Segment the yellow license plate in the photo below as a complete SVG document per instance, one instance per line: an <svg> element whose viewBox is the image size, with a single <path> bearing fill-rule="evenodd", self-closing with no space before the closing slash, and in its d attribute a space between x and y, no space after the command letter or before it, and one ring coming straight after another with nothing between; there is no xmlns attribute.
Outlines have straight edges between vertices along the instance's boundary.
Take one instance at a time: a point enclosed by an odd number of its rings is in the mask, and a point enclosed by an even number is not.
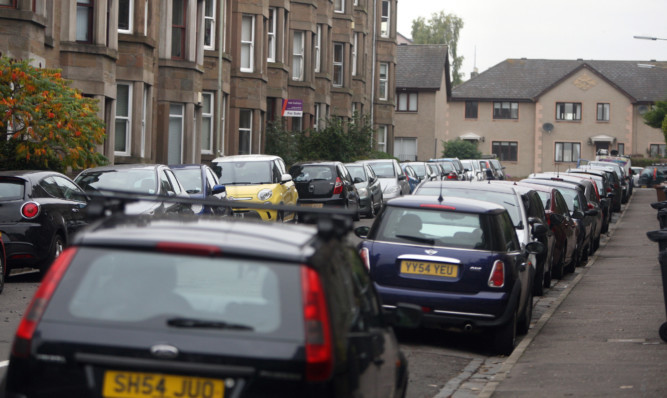
<svg viewBox="0 0 667 398"><path fill-rule="evenodd" d="M300 205L303 206L308 207L321 208L323 207L323 204L321 203L304 203Z"/></svg>
<svg viewBox="0 0 667 398"><path fill-rule="evenodd" d="M137 372L117 371L110 370L105 372L103 387L103 397L108 398L193 398L224 398L224 384L223 380L208 378Z"/></svg>
<svg viewBox="0 0 667 398"><path fill-rule="evenodd" d="M401 274L425 275L434 276L454 278L458 277L458 266L450 264L415 261L401 261Z"/></svg>

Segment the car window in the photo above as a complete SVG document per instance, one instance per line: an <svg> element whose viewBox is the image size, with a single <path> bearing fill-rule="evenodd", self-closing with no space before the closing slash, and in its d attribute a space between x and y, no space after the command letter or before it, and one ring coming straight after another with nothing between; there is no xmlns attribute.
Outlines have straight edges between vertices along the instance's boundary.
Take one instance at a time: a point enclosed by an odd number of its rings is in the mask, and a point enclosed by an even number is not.
<svg viewBox="0 0 667 398"><path fill-rule="evenodd" d="M272 165L272 170L273 182L276 183L280 183L282 179L282 174L284 174L284 172L281 168L281 166L277 159L271 163Z"/></svg>
<svg viewBox="0 0 667 398"><path fill-rule="evenodd" d="M362 328L383 326L381 307L376 294L369 274L355 250L350 248L345 250L346 264L349 264L350 270L351 281L353 285L353 292L355 300L355 308L359 308L359 314L361 322L356 322Z"/></svg>
<svg viewBox="0 0 667 398"><path fill-rule="evenodd" d="M364 168L360 166L347 166L347 170L348 170L353 180L357 179L358 178L362 180L360 181L366 181L366 176L364 172Z"/></svg>
<svg viewBox="0 0 667 398"><path fill-rule="evenodd" d="M231 184L245 185L254 184L263 184L272 183L273 179L273 169L270 162L256 161L252 162L238 161L232 162L223 162L219 164L222 168L219 178L221 183L226 185Z"/></svg>
<svg viewBox="0 0 667 398"><path fill-rule="evenodd" d="M7 201L21 199L24 197L25 184L23 180L4 179L0 179L0 201Z"/></svg>
<svg viewBox="0 0 667 398"><path fill-rule="evenodd" d="M187 193L193 194L197 193L201 193L203 188L203 184L201 172L199 168L189 168L187 169L177 168L172 170L176 176L181 184L183 186Z"/></svg>
<svg viewBox="0 0 667 398"><path fill-rule="evenodd" d="M225 333L264 334L290 338L300 337L304 334L301 309L300 268L299 264L287 264L266 260L256 260L240 258L201 257L178 254L129 250L110 250L102 248L80 248L49 305L49 310L43 317L50 320L101 323L106 325L135 323L149 330L169 328L168 321L181 318L241 325L249 329L205 329L209 333Z"/></svg>
<svg viewBox="0 0 667 398"><path fill-rule="evenodd" d="M43 189L45 191L51 196L55 198L64 199L64 196L58 185L53 177L49 176L41 180L39 184Z"/></svg>
<svg viewBox="0 0 667 398"><path fill-rule="evenodd" d="M330 166L320 165L305 165L301 166L293 166L290 170L290 174L292 175L295 182L320 181L331 181L335 179L335 177Z"/></svg>
<svg viewBox="0 0 667 398"><path fill-rule="evenodd" d="M54 176L53 178L55 182L59 187L65 199L70 200L85 202L86 198L84 193L77 185L66 179L62 177L58 176Z"/></svg>
<svg viewBox="0 0 667 398"><path fill-rule="evenodd" d="M371 168L379 178L392 178L396 176L393 164L392 162L374 162L369 164Z"/></svg>
<svg viewBox="0 0 667 398"><path fill-rule="evenodd" d="M142 169L140 170L125 170L121 171L115 170L85 172L77 177L75 181L80 187L86 191L103 189L153 194L157 193L157 188L156 173L152 170Z"/></svg>
<svg viewBox="0 0 667 398"><path fill-rule="evenodd" d="M205 168L205 172L207 183L207 188L212 189L215 185L219 185L219 181L217 177L213 171L209 168L207 167Z"/></svg>
<svg viewBox="0 0 667 398"><path fill-rule="evenodd" d="M426 173L426 169L425 164L421 163L411 163L410 165L417 175L422 176L424 176Z"/></svg>
<svg viewBox="0 0 667 398"><path fill-rule="evenodd" d="M171 186L176 194L181 194L183 193L182 186L179 182L175 175L174 175L172 170L166 170L164 171L168 178ZM200 182L201 180L201 174L199 174Z"/></svg>
<svg viewBox="0 0 667 398"><path fill-rule="evenodd" d="M578 192L576 189L571 189L567 188L557 187L557 189L562 195L565 201L570 212L581 209Z"/></svg>
<svg viewBox="0 0 667 398"><path fill-rule="evenodd" d="M174 187L173 187L171 182L167 176L164 170L160 172L160 182L161 190L160 194L165 195L169 193L175 193Z"/></svg>
<svg viewBox="0 0 667 398"><path fill-rule="evenodd" d="M440 246L447 246L471 249L479 249L490 250L491 242L486 226L481 219L482 215L474 213L452 212L420 208L409 208L387 207L377 232L377 240L406 243L425 243Z"/></svg>
<svg viewBox="0 0 667 398"><path fill-rule="evenodd" d="M516 235L516 231L512 224L511 220L507 213L502 213L496 216L502 241L504 245L504 251L510 252L520 250L520 245L518 239Z"/></svg>

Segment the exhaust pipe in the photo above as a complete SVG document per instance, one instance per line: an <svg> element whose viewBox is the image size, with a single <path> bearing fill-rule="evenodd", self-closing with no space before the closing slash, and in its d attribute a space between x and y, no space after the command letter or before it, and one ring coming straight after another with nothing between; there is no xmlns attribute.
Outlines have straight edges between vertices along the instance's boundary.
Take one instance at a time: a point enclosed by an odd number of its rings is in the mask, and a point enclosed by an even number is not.
<svg viewBox="0 0 667 398"><path fill-rule="evenodd" d="M465 332L469 332L472 331L473 327L471 323L466 323L463 328Z"/></svg>

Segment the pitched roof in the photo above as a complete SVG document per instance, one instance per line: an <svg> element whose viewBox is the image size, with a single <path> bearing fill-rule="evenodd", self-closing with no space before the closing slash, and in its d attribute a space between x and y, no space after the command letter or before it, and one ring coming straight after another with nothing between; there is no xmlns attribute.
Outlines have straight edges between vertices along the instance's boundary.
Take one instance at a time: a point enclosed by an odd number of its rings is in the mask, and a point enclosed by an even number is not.
<svg viewBox="0 0 667 398"><path fill-rule="evenodd" d="M443 79L443 72L448 74L448 49L447 45L421 44L415 45L401 45L397 46L396 82L396 88L440 90Z"/></svg>
<svg viewBox="0 0 667 398"><path fill-rule="evenodd" d="M452 100L476 99L481 100L485 99L490 100L496 99L534 101L559 82L584 67L601 77L631 98L632 102L652 102L664 100L667 96L667 62L572 60L516 59L508 59L452 89Z"/></svg>

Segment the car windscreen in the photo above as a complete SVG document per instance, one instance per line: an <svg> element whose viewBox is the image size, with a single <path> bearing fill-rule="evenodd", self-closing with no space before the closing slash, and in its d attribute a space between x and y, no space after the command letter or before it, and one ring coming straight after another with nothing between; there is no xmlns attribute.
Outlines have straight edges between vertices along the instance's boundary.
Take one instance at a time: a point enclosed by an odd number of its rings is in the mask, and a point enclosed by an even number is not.
<svg viewBox="0 0 667 398"><path fill-rule="evenodd" d="M77 177L75 181L80 187L86 191L106 190L136 192L136 193L153 194L157 194L157 184L156 173L151 169L140 169L136 170L119 170L97 171L85 172Z"/></svg>
<svg viewBox="0 0 667 398"><path fill-rule="evenodd" d="M219 176L220 184L229 185L272 184L272 180L271 167L270 162L256 161L249 161L245 162L241 161L236 161L234 162L222 162L218 164L222 169Z"/></svg>
<svg viewBox="0 0 667 398"><path fill-rule="evenodd" d="M482 190L478 188L448 188L446 187L442 188L438 185L432 186L423 186L417 189L414 193L416 195L433 195L437 196L442 193L445 196L450 196L468 198L490 202L503 206L508 212L513 223L516 228L522 227L522 218L520 213L521 209L516 195L510 193L487 191Z"/></svg>
<svg viewBox="0 0 667 398"><path fill-rule="evenodd" d="M492 250L492 241L489 232L487 216L482 214L447 211L423 208L406 208L389 206L385 210L378 227L375 239L383 241L452 247L466 249Z"/></svg>
<svg viewBox="0 0 667 398"><path fill-rule="evenodd" d="M358 178L362 181L366 181L367 179L366 174L365 176L364 168L361 166L357 166L349 165L345 167L348 169L348 170L353 180L355 180Z"/></svg>
<svg viewBox="0 0 667 398"><path fill-rule="evenodd" d="M25 182L23 180L13 179L0 179L0 201L7 201L23 199L24 195L25 186Z"/></svg>
<svg viewBox="0 0 667 398"><path fill-rule="evenodd" d="M289 172L292 176L295 182L322 181L333 181L336 177L332 166L322 165L297 165L290 168Z"/></svg>
<svg viewBox="0 0 667 398"><path fill-rule="evenodd" d="M202 178L201 170L199 168L185 169L174 168L172 170L183 187L187 193L192 194L197 193L201 193L204 185Z"/></svg>
<svg viewBox="0 0 667 398"><path fill-rule="evenodd" d="M394 166L392 162L376 162L372 163L369 163L369 165L377 176L377 177L382 178L395 178L396 176Z"/></svg>
<svg viewBox="0 0 667 398"><path fill-rule="evenodd" d="M198 329L222 330L235 332L264 334L282 338L299 338L303 333L303 321L300 282L300 266L263 260L229 257L208 257L121 249L81 248L77 253L57 289L43 318L58 321L118 325L122 327L160 328L183 328L189 325L199 325Z"/></svg>

